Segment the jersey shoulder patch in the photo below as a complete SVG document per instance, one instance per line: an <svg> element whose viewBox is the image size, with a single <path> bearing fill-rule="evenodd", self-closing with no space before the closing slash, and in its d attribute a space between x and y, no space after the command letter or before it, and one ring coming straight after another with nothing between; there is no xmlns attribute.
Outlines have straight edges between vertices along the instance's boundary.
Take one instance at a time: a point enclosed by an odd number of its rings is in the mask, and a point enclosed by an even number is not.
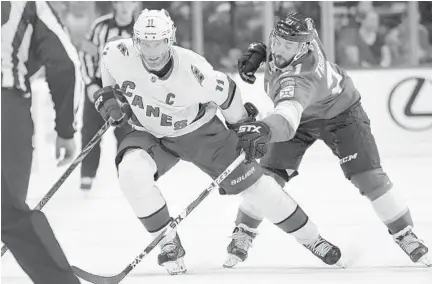
<svg viewBox="0 0 432 284"><path fill-rule="evenodd" d="M279 97L282 98L290 98L294 97L294 93L295 89L297 86L296 78L292 77L283 77L279 80L280 88Z"/></svg>
<svg viewBox="0 0 432 284"><path fill-rule="evenodd" d="M192 74L198 83L203 87L203 82L207 78L211 77L214 70L212 66L208 63L206 59L197 53L191 50L175 46L174 49L174 56L179 60L179 66L184 66L184 72L191 72L188 74Z"/></svg>
<svg viewBox="0 0 432 284"><path fill-rule="evenodd" d="M202 83L205 78L203 74L195 65L191 64L191 69L192 73L200 85L202 86Z"/></svg>
<svg viewBox="0 0 432 284"><path fill-rule="evenodd" d="M117 48L123 56L129 56L129 52L128 48L124 42L119 42L116 46Z"/></svg>
<svg viewBox="0 0 432 284"><path fill-rule="evenodd" d="M280 75L277 80L276 83L275 93L273 94L275 101L281 101L285 100L294 99L303 100L299 97L305 96L304 88L308 86L314 85L317 77L314 71L303 71L302 64L297 64L291 72L286 72ZM309 97L309 94L305 95ZM309 92L310 90L305 91Z"/></svg>

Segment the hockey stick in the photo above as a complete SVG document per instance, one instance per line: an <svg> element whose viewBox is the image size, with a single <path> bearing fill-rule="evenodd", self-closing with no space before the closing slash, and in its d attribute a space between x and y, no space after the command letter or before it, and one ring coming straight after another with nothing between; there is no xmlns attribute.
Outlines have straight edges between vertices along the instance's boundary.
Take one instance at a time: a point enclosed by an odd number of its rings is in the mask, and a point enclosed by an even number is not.
<svg viewBox="0 0 432 284"><path fill-rule="evenodd" d="M120 282L141 262L143 258L153 250L163 238L178 226L210 193L213 189L218 188L221 182L245 160L245 154L242 152L240 156L235 159L233 163L228 166L225 171L220 174L193 202L188 205L186 209L182 212L147 246L123 271L116 275L107 277L105 276L101 276L87 272L75 266L71 266L75 275L82 279L95 284L116 284Z"/></svg>
<svg viewBox="0 0 432 284"><path fill-rule="evenodd" d="M99 141L105 132L109 129L110 125L110 121L106 121L104 125L100 129L93 137L90 141L81 152L78 156L71 164L65 172L36 206L33 210L41 210L52 197L56 193L60 187L74 170L82 161L94 147ZM5 254L8 249L5 244L1 249L1 257Z"/></svg>

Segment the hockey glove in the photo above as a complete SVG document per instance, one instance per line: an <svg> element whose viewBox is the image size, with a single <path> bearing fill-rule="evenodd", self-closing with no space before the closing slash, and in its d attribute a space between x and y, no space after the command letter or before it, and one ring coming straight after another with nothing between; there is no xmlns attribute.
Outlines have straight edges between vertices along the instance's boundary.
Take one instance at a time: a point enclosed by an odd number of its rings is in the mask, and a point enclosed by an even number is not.
<svg viewBox="0 0 432 284"><path fill-rule="evenodd" d="M245 123L240 126L238 131L239 141L237 147L238 150L244 150L246 155L246 159L249 163L253 159L257 159L261 158L266 154L268 145L271 135L271 131L268 125L261 121L257 121L249 123Z"/></svg>
<svg viewBox="0 0 432 284"><path fill-rule="evenodd" d="M237 133L239 128L242 124L256 121L256 118L259 112L255 105L249 102L248 102L244 104L244 108L245 108L248 115L249 116L236 123L231 124L227 122L226 123L228 129L233 130Z"/></svg>
<svg viewBox="0 0 432 284"><path fill-rule="evenodd" d="M105 121L110 120L112 126L116 127L120 127L126 124L128 120L132 115L132 111L129 104L123 99L121 103L118 99L122 98L122 94L121 90L115 87L111 86L107 86L97 91L93 94L96 109L101 115Z"/></svg>
<svg viewBox="0 0 432 284"><path fill-rule="evenodd" d="M244 51L242 55L238 60L238 70L239 74L243 81L248 82L246 83L252 84L255 82L256 78L254 75L257 70L258 70L262 63L266 61L266 45L261 42L255 42L250 44L246 51Z"/></svg>

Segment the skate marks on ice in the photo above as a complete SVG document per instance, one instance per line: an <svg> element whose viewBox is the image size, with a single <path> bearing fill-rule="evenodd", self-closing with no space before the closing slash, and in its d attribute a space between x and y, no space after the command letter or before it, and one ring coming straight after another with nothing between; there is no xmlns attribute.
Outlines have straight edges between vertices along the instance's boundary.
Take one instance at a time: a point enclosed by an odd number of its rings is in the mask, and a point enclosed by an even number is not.
<svg viewBox="0 0 432 284"><path fill-rule="evenodd" d="M420 284L430 284L432 279L432 270L426 268L415 266L397 267L399 266L369 266L341 269L336 267L318 266L291 266L285 267L250 266L248 267L238 267L231 269L219 267L188 267L188 271L186 274L177 276L168 276L164 270L133 273L124 280L124 283L141 283L146 280L153 282L151 283L176 284L184 283L191 284L200 284L204 283L208 284L225 283L233 284L244 283L252 284L265 283L284 283L287 281L294 284L328 283L337 284L343 284L347 283L354 284L380 284L384 283L401 284L407 283Z"/></svg>
<svg viewBox="0 0 432 284"><path fill-rule="evenodd" d="M200 268L188 267L188 271L183 275L188 276L201 276L224 275L240 275L244 274L251 275L285 275L308 274L326 274L330 273L337 274L376 273L376 272L389 273L421 273L430 275L432 278L432 270L426 267L419 265L400 266L396 265L386 266L373 266L351 267L344 269L342 269L336 266L302 266L261 266L237 267L233 268L215 267ZM128 277L146 277L169 276L164 270L156 271L153 270L148 272L143 272L133 273Z"/></svg>
<svg viewBox="0 0 432 284"><path fill-rule="evenodd" d="M174 276L168 275L162 268L154 268L144 272L138 272L132 273L120 283L129 284L141 284L145 281L152 281L147 283L176 284L217 284L222 283L233 284L246 283L250 284L279 283L284 283L288 281L293 284L309 284L314 283L321 284L325 283L340 284L362 284L366 283L371 284L380 284L384 283L401 284L411 283L412 284L430 284L432 280L432 270L420 266L414 265L400 266L395 265L387 266L371 266L351 267L347 269L341 269L336 267L320 266L258 266L238 267L230 269L215 266L197 267L193 267L189 266L187 274ZM30 280L23 277L8 277L2 276L2 283L13 284L31 284ZM83 280L82 283L88 283Z"/></svg>

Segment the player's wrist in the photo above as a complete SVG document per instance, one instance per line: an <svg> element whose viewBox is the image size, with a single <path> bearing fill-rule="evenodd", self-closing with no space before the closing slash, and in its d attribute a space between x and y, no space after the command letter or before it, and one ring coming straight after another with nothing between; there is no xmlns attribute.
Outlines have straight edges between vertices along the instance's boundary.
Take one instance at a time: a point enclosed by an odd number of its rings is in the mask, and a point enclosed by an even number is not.
<svg viewBox="0 0 432 284"><path fill-rule="evenodd" d="M251 122L255 121L257 116L259 112L255 105L249 102L247 102L243 106L248 116L245 118L235 123L232 123L226 122L227 128L234 131L238 132L238 129L242 124Z"/></svg>

